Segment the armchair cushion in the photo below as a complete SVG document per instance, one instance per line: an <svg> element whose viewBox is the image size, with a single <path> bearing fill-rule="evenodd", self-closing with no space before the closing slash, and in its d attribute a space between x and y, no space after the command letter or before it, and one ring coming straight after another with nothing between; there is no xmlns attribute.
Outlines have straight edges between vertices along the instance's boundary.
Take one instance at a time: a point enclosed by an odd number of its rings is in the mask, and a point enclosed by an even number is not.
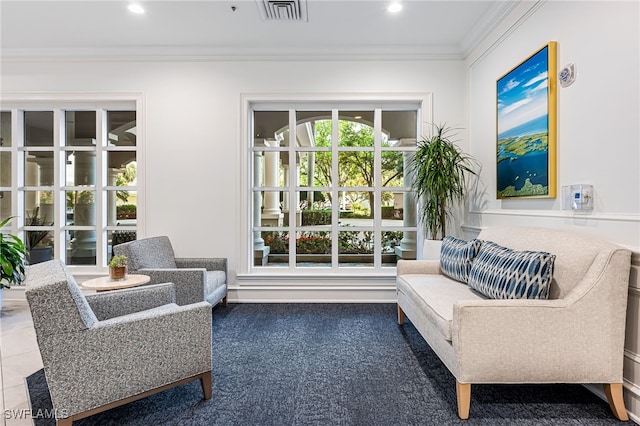
<svg viewBox="0 0 640 426"><path fill-rule="evenodd" d="M460 282L467 283L469 274L474 260L482 244L481 240L475 239L467 241L450 236L443 238L440 257L440 267L444 275Z"/></svg>
<svg viewBox="0 0 640 426"><path fill-rule="evenodd" d="M226 296L227 289L226 280L226 273L223 271L206 271L205 293L205 297L208 302L214 305L220 300Z"/></svg>
<svg viewBox="0 0 640 426"><path fill-rule="evenodd" d="M224 286L226 282L226 274L222 271L207 271L206 273L205 294L213 291L217 288Z"/></svg>
<svg viewBox="0 0 640 426"><path fill-rule="evenodd" d="M547 299L551 282L553 277L553 271L555 256L547 252L527 251L517 251L501 246L490 241L485 241L482 245L470 271L468 285L488 297L494 299Z"/></svg>

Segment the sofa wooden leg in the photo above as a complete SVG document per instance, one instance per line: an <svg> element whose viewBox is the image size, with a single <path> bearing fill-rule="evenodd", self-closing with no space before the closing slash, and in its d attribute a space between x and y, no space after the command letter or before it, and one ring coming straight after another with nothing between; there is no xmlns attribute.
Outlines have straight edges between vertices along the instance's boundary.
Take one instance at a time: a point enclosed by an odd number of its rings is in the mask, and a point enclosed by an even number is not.
<svg viewBox="0 0 640 426"><path fill-rule="evenodd" d="M227 307L228 305L228 300L226 294L222 301L222 303L223 307Z"/></svg>
<svg viewBox="0 0 640 426"><path fill-rule="evenodd" d="M604 390L611 409L615 417L620 420L624 421L628 421L629 419L625 406L623 396L623 387L622 383L608 383L604 385Z"/></svg>
<svg viewBox="0 0 640 426"><path fill-rule="evenodd" d="M405 315L399 304L397 307L398 319L398 324L400 325L404 325Z"/></svg>
<svg viewBox="0 0 640 426"><path fill-rule="evenodd" d="M458 413L459 417L464 420L468 419L469 415L470 407L470 401L471 383L461 383L456 379L456 389L457 397Z"/></svg>
<svg viewBox="0 0 640 426"><path fill-rule="evenodd" d="M211 399L212 395L212 377L211 370L207 372L202 374L201 378L200 379L203 390L205 400Z"/></svg>

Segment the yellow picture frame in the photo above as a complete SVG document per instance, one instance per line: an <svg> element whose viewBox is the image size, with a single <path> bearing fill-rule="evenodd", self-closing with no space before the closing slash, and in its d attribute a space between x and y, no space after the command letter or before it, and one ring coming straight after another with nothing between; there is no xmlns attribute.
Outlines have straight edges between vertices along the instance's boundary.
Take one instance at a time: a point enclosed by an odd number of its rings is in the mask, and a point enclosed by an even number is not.
<svg viewBox="0 0 640 426"><path fill-rule="evenodd" d="M557 121L557 42L550 41L496 81L496 104L497 108L496 129L496 194L498 199L519 198L555 198L557 193L556 169Z"/></svg>

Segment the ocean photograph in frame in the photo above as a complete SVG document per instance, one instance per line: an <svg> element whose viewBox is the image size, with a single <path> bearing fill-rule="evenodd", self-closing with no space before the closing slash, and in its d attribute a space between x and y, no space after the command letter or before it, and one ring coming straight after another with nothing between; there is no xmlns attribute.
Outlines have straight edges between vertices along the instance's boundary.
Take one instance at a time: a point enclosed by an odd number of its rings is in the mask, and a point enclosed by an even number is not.
<svg viewBox="0 0 640 426"><path fill-rule="evenodd" d="M497 80L497 198L501 199L518 197L549 198L556 198L556 77L557 71L556 42L549 42L510 71Z"/></svg>

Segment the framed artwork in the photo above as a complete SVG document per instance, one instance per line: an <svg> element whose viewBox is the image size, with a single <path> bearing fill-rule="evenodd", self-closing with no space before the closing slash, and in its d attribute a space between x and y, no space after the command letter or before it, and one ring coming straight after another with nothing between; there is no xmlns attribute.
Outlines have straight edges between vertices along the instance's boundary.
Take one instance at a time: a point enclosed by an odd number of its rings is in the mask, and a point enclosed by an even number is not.
<svg viewBox="0 0 640 426"><path fill-rule="evenodd" d="M557 71L556 42L549 42L518 65L497 80L497 198L501 199L517 197L556 198L556 77Z"/></svg>

